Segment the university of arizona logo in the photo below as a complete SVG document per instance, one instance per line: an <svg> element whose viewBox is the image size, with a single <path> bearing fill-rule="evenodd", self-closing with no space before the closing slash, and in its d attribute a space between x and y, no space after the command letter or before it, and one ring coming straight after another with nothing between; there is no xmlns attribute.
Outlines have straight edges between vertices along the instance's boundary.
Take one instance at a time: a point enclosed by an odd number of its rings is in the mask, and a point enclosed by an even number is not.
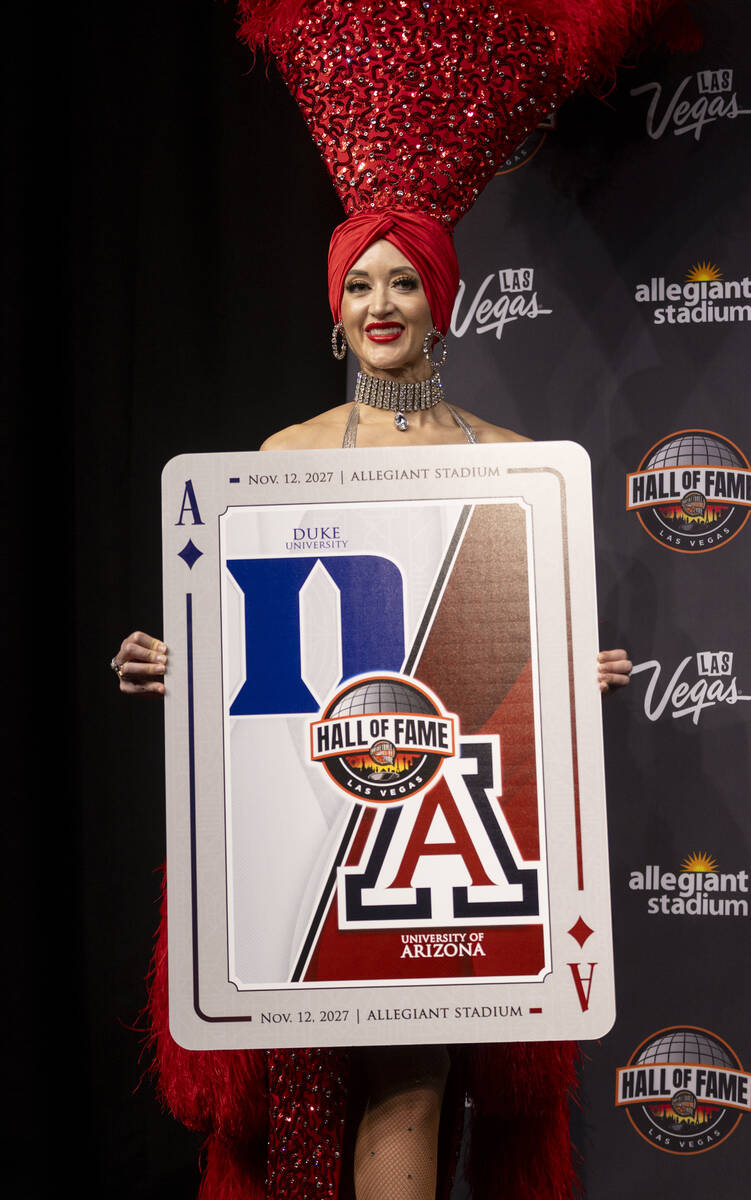
<svg viewBox="0 0 751 1200"><path fill-rule="evenodd" d="M379 812L370 824L360 852L338 869L338 914L340 928L442 928L499 926L515 918L540 918L539 864L521 864L497 799L501 789L500 747L498 735L462 737L458 755L445 765L442 780L417 804L404 804L399 808Z"/></svg>
<svg viewBox="0 0 751 1200"><path fill-rule="evenodd" d="M337 870L338 928L435 928L503 924L510 918L540 918L539 865L522 864L498 802L502 790L500 737L496 734L459 737L457 717L443 712L439 699L411 677L380 672L349 681L326 706L320 720L311 723L311 757L322 764L332 781L354 800L372 806L367 824ZM408 801L421 793L416 804Z"/></svg>

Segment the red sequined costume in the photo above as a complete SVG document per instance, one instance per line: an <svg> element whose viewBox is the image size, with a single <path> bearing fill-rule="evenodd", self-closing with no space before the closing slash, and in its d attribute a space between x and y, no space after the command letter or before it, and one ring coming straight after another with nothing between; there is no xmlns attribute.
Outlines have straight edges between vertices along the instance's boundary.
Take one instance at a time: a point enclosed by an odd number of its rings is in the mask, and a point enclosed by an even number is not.
<svg viewBox="0 0 751 1200"><path fill-rule="evenodd" d="M694 27L673 17L671 0L530 0L526 5L455 0L240 0L241 34L253 49L269 48L323 155L348 216L369 209L404 208L432 217L449 232L505 159L549 112L586 81L608 78L628 47L656 19L668 41L690 43ZM341 1169L349 1129L357 1122L361 1100L349 1076L349 1053L342 1050L189 1052L177 1046L168 1032L166 905L155 952L149 1007L160 1096L179 1120L208 1135L201 1200L335 1200L349 1200L353 1191L350 1173ZM570 1200L576 1186L569 1136L569 1099L575 1088L577 1051L571 1043L467 1046L453 1052L441 1130L440 1197L447 1200L460 1136L464 1095L470 1097L471 1138L466 1172L475 1200Z"/></svg>

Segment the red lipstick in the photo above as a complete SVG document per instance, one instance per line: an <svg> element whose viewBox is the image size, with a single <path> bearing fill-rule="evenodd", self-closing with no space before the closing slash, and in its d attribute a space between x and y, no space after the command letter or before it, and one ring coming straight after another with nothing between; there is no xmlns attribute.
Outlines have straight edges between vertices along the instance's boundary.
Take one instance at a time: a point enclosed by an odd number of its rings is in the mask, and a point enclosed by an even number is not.
<svg viewBox="0 0 751 1200"><path fill-rule="evenodd" d="M404 330L404 326L399 323L393 322L375 322L365 326L365 332L370 340L379 343L386 343L394 341L398 339Z"/></svg>

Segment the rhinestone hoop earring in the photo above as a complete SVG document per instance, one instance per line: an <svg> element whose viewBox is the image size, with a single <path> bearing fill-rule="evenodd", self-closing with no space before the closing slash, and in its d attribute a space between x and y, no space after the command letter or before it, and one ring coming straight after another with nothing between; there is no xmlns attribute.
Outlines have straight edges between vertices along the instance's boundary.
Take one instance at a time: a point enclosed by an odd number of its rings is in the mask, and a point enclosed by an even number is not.
<svg viewBox="0 0 751 1200"><path fill-rule="evenodd" d="M331 347L334 358L340 361L346 358L348 346L343 324L339 321L333 328L331 338ZM342 342L337 341L340 334L342 338Z"/></svg>
<svg viewBox="0 0 751 1200"><path fill-rule="evenodd" d="M433 371L443 366L447 359L447 344L446 339L437 328L432 328L426 336L423 343L423 352ZM435 361L432 357L432 352L435 347L435 341L440 343L442 355L440 361Z"/></svg>

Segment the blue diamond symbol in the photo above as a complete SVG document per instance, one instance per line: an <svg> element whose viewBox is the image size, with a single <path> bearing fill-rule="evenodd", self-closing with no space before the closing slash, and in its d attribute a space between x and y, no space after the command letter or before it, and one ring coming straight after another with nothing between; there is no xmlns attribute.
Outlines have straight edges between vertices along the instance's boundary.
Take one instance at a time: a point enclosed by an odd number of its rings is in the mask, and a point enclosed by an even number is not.
<svg viewBox="0 0 751 1200"><path fill-rule="evenodd" d="M186 545L178 554L185 562L190 570L197 560L202 556L203 552L194 545L190 538Z"/></svg>

